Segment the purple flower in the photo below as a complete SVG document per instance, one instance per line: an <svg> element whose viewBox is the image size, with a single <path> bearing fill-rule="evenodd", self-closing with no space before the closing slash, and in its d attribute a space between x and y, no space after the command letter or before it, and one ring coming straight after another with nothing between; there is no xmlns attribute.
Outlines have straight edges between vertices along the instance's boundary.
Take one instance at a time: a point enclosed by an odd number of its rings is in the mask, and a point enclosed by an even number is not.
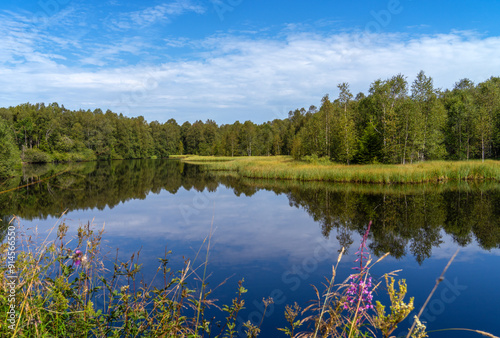
<svg viewBox="0 0 500 338"><path fill-rule="evenodd" d="M75 251L73 257L73 261L76 266L79 266L81 264L82 256L83 256L82 252L78 249L76 250Z"/></svg>
<svg viewBox="0 0 500 338"><path fill-rule="evenodd" d="M359 311L362 312L373 308L372 301L373 297L371 288L372 286L372 278L368 277L365 282L362 276L358 275L351 275L349 278L351 281L348 288L346 292L346 303L344 303L344 309L349 310L355 310L358 306L359 302Z"/></svg>
<svg viewBox="0 0 500 338"><path fill-rule="evenodd" d="M359 248L357 252L355 254L359 257L354 261L360 263L360 267L355 267L352 269L362 272L366 267L363 266L363 261L367 262L368 258L368 254L366 244L368 236L372 224L371 220L368 225L368 227L363 237Z"/></svg>
<svg viewBox="0 0 500 338"><path fill-rule="evenodd" d="M366 244L372 222L370 221L367 229L364 235L358 251L356 254L359 257L354 261L359 263L359 267L355 267L352 269L358 270L359 274L353 274L349 276L348 280L350 280L346 293L346 303L344 303L344 309L354 311L357 309L361 313L373 308L372 301L373 298L372 293L372 278L368 276L367 267L363 265L368 259L368 254Z"/></svg>

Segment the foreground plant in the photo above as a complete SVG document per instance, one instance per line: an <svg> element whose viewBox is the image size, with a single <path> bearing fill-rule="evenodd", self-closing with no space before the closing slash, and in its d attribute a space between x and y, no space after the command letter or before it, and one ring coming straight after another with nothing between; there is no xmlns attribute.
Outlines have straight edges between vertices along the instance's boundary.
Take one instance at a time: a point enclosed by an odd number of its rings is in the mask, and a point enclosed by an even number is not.
<svg viewBox="0 0 500 338"><path fill-rule="evenodd" d="M303 310L302 314L312 313L301 320L297 320L300 308L297 304L292 308L287 306L285 314L289 327L279 329L291 337L299 336L304 337L377 337L376 330L381 330L384 337L388 337L397 325L406 318L413 308L413 298L408 305L402 301L406 292L406 284L403 280L399 282L400 289L397 293L394 289L394 272L385 275L389 295L391 299L391 315L385 316L383 305L377 301L377 311L374 311L373 300L373 292L378 288L380 284L373 284L373 279L370 274L370 269L388 255L388 253L380 258L373 264L367 249L367 242L372 222L370 222L363 236L359 249L356 253L357 257L355 261L359 265L353 268L357 273L352 274L342 283L338 285L334 284L337 268L344 251L342 250L337 261L337 265L333 267L331 279L322 297L315 287L317 298L314 303ZM296 336L295 331L306 322L314 322L314 328L313 332L303 332Z"/></svg>
<svg viewBox="0 0 500 338"><path fill-rule="evenodd" d="M18 251L15 263L17 274L15 284L16 312L14 326L0 325L0 337L176 337L234 336L236 319L239 311L244 308L243 296L246 291L241 280L238 285L238 296L230 306L224 306L223 310L229 314L223 324L205 318L205 310L215 303L207 298L211 291L206 289L205 279L201 290L188 288L188 280L196 276L196 268L188 259L181 271L173 272L168 267L170 251L166 251L164 257L159 259L159 267L153 280L146 282L138 278L142 266L139 262L140 252L134 253L127 262L105 260L100 248L104 229L96 231L90 223L79 227L75 238L67 238L68 226L63 222L58 225L55 240L40 239L39 234L22 234L19 226ZM0 287L6 291L9 281L6 277L7 242L0 247ZM10 301L2 295L0 299L0 322L5 323ZM256 337L259 331L258 327L247 325L248 337ZM213 332L213 327L219 325L220 331L218 335ZM162 280L155 282L159 275Z"/></svg>
<svg viewBox="0 0 500 338"><path fill-rule="evenodd" d="M394 287L395 278L385 275L386 284L391 303L390 309L391 313L387 315L385 313L385 306L378 301L376 303L376 310L377 314L373 319L374 326L382 331L384 337L387 338L396 329L398 324L404 320L414 308L414 297L411 298L408 304L404 303L404 298L407 292L407 287L405 279L398 281L399 290L397 292ZM420 325L419 330L422 331L423 327L419 321Z"/></svg>

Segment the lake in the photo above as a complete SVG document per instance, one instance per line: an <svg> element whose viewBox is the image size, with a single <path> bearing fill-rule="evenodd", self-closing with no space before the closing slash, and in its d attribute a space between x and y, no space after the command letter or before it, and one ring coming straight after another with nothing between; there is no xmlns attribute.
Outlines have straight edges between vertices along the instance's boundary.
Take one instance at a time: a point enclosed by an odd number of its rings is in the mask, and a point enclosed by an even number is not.
<svg viewBox="0 0 500 338"><path fill-rule="evenodd" d="M369 252L375 259L390 251L389 256L371 269L372 277L381 281L384 273L401 269L398 276L407 280L409 296L415 297L415 310L409 318L419 310L451 256L460 247L460 252L448 270L422 317L427 323L428 331L459 327L481 330L500 335L499 323L500 235L500 184L495 182L399 185L371 185L243 179L229 173L205 172L198 167L173 160L129 160L123 161L36 165L24 166L22 177L9 182L1 188L20 186L42 179L46 180L0 196L0 214L5 220L13 214L18 215L24 228L38 227L39 233L44 233L56 223L61 215L74 234L78 225L91 222L98 228L105 224L105 241L112 258L119 247L119 257L125 259L139 250L145 280L152 277L166 248L173 251L169 263L174 270L182 267L185 258L194 259L201 250L192 266L198 266L204 262L207 236L212 232L209 259L209 287L216 289L211 296L226 304L234 297L238 280L244 279L246 307L240 314L239 323L250 320L259 324L263 310L262 298L274 297L274 303L267 309L260 337L285 337L276 328L285 326L284 306L296 302L305 308L314 297L313 284L323 291L322 285L330 275L342 246L347 250L339 266L336 279L339 283L353 273L355 255L370 219L373 223L368 240ZM433 332L430 337L471 337L477 334L460 331ZM394 333L404 335L409 323L407 319ZM388 305L388 297L382 292L374 297ZM192 286L200 283L192 279Z"/></svg>

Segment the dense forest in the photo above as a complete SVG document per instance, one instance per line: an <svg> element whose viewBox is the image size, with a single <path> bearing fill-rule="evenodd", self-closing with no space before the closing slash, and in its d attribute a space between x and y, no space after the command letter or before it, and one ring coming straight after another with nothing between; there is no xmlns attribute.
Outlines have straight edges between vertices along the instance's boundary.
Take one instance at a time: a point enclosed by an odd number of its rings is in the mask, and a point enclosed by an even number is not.
<svg viewBox="0 0 500 338"><path fill-rule="evenodd" d="M219 125L214 120L178 123L173 118L161 124L157 121L147 122L142 116L130 118L110 111L94 110L69 110L58 104L22 104L14 107L0 108L0 177L11 175L13 169L21 162L49 162L166 157L173 154L222 155L226 156L291 155L297 159L307 156L326 157L339 163L406 163L437 159L460 160L494 158L500 157L500 77L493 77L476 85L468 79L459 80L451 91L434 88L433 79L420 72L410 86L405 76L400 74L385 80L376 80L370 86L368 95L361 93L353 96L347 83L338 84L339 98L322 97L320 108L313 106L290 111L287 118L256 124L250 121Z"/></svg>

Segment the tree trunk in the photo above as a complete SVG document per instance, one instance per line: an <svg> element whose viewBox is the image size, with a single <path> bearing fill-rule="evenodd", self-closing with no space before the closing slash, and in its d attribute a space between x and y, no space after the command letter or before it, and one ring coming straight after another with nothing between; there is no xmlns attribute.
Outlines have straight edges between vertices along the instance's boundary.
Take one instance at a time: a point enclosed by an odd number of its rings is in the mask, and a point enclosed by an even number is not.
<svg viewBox="0 0 500 338"><path fill-rule="evenodd" d="M485 158L484 143L484 135L482 138L482 162L484 162Z"/></svg>

